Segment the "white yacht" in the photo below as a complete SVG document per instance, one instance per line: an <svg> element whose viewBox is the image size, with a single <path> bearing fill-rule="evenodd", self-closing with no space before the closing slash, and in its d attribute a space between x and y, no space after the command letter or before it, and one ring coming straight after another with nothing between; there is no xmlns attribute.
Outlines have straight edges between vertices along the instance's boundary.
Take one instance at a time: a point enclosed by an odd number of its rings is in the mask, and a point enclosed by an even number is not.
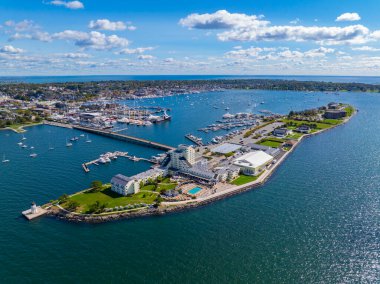
<svg viewBox="0 0 380 284"><path fill-rule="evenodd" d="M35 153L31 153L33 154L28 155L33 158L37 157L37 154Z"/></svg>

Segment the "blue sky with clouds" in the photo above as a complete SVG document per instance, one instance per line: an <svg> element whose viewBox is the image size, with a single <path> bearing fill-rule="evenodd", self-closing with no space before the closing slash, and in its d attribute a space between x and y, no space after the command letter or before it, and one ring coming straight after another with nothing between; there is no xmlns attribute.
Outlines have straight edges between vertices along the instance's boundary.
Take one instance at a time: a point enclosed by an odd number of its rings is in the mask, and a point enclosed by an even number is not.
<svg viewBox="0 0 380 284"><path fill-rule="evenodd" d="M380 5L379 0L328 0L311 1L307 0L217 0L141 0L137 1L101 0L62 1L58 0L0 0L0 75L58 75L93 74L271 74L380 75L380 23L378 13Z"/></svg>

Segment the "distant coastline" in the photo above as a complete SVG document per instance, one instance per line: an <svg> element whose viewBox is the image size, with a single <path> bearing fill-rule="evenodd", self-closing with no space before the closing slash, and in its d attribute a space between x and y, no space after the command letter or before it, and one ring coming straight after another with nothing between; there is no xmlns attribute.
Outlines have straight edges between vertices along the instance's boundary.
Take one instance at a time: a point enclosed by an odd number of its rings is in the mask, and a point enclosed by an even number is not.
<svg viewBox="0 0 380 284"><path fill-rule="evenodd" d="M58 75L56 76L0 76L0 84L15 83L54 83L79 82L110 81L108 80L117 81L121 80L124 81L134 80L138 81L157 80L206 80L229 79L266 79L285 80L308 81L315 81L339 83L355 83L376 84L380 84L380 76L338 76L330 75L332 76L318 75Z"/></svg>

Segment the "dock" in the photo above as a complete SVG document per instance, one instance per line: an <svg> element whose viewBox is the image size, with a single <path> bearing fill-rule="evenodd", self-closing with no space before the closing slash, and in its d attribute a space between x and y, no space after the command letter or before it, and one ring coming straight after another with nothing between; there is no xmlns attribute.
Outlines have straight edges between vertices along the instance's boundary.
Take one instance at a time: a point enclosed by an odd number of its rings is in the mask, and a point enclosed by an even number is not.
<svg viewBox="0 0 380 284"><path fill-rule="evenodd" d="M47 212L47 210L43 209L43 208L39 206L37 207L37 211L36 213L32 213L32 210L30 209L23 211L22 214L25 218L29 220L33 220L34 219L42 216L46 214Z"/></svg>
<svg viewBox="0 0 380 284"><path fill-rule="evenodd" d="M184 136L192 142L199 146L203 146L204 145L202 141L202 139L190 134L187 134Z"/></svg>
<svg viewBox="0 0 380 284"><path fill-rule="evenodd" d="M128 155L128 152L114 151L116 152L109 152L102 155L101 156L107 157L111 160L119 157L123 157L135 162L142 161L148 162L153 164L157 164L156 160L139 157ZM99 160L100 158L87 162L83 163L82 166L83 170L87 173L90 172L89 166L95 164L95 165L99 165ZM104 162L101 164L105 164L107 162Z"/></svg>

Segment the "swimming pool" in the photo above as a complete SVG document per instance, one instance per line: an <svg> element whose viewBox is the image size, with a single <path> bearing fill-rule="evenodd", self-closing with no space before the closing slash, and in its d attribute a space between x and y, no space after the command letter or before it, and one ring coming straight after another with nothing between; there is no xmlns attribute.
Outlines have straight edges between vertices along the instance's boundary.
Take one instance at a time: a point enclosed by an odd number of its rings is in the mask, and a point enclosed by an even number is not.
<svg viewBox="0 0 380 284"><path fill-rule="evenodd" d="M198 187L196 187L188 191L189 194L195 194L202 190L202 188Z"/></svg>

